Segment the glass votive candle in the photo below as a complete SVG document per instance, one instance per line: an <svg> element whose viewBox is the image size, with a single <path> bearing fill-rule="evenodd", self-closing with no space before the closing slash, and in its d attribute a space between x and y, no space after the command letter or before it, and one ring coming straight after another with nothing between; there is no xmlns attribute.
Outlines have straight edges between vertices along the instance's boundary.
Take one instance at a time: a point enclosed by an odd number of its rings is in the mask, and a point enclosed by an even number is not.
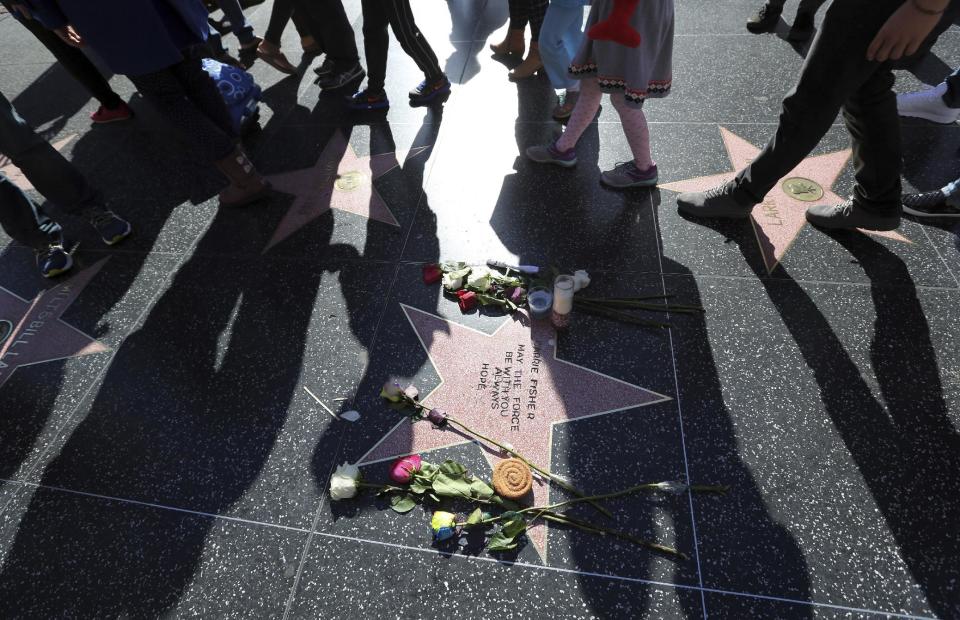
<svg viewBox="0 0 960 620"><path fill-rule="evenodd" d="M573 308L574 285L575 283L573 276L567 275L560 275L555 279L554 284L553 302L551 319L553 326L557 329L565 329L569 326L570 320L570 314Z"/></svg>
<svg viewBox="0 0 960 620"><path fill-rule="evenodd" d="M527 296L527 301L530 311L530 318L536 320L542 320L549 317L552 309L553 295L546 287L539 286L531 288Z"/></svg>

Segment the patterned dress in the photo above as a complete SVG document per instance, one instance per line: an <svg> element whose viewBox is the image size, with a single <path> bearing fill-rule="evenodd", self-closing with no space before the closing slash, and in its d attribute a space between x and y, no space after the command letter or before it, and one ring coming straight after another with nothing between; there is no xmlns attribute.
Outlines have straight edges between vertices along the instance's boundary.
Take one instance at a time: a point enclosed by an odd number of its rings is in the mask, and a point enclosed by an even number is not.
<svg viewBox="0 0 960 620"><path fill-rule="evenodd" d="M597 78L600 89L614 96L622 92L628 105L640 108L647 98L658 98L668 96L672 86L672 59L674 28L674 0L641 0L631 17L630 24L642 37L639 47L633 48L609 41L595 41L586 36L569 69L570 74L577 78ZM606 18L614 4L614 0L594 0L585 29Z"/></svg>

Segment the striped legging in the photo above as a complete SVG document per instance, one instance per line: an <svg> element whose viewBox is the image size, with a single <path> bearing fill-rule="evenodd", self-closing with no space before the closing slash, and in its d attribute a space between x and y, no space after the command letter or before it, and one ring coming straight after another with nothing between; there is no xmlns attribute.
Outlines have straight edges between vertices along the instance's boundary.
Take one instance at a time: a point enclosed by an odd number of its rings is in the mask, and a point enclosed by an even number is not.
<svg viewBox="0 0 960 620"><path fill-rule="evenodd" d="M416 25L410 6L409 0L362 0L364 45L368 72L368 90L372 92L382 91L384 87L389 41L387 29L389 25L405 53L412 58L428 80L440 79L442 72L436 55Z"/></svg>
<svg viewBox="0 0 960 620"><path fill-rule="evenodd" d="M531 29L531 41L536 42L539 40L540 32L549 2L549 0L508 0L509 13L510 17L510 30L520 30L524 29L529 21Z"/></svg>

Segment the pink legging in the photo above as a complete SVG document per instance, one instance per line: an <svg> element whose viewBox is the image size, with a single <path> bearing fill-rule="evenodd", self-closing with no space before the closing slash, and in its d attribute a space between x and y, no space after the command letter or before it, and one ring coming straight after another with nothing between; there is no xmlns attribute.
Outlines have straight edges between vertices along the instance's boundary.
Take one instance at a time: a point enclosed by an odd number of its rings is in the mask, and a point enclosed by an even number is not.
<svg viewBox="0 0 960 620"><path fill-rule="evenodd" d="M610 98L619 115L623 129L634 158L634 165L640 170L646 170L654 165L650 151L649 127L642 109L629 107L621 94L615 92ZM574 147L583 133L593 120L600 106L602 93L596 78L586 78L581 81L581 92L566 128L556 144L558 150L565 151Z"/></svg>

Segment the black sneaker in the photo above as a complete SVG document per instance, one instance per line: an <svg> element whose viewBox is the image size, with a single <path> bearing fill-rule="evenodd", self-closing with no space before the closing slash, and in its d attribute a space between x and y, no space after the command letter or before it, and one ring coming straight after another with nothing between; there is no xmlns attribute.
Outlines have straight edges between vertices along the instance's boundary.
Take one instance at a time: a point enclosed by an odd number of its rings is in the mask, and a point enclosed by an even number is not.
<svg viewBox="0 0 960 620"><path fill-rule="evenodd" d="M915 217L928 218L960 218L960 208L949 203L948 197L940 190L930 192L907 194L902 197L903 211Z"/></svg>
<svg viewBox="0 0 960 620"><path fill-rule="evenodd" d="M772 32L778 23L782 12L782 8L775 8L768 4L764 4L755 15L749 18L746 24L747 30L752 33L757 34Z"/></svg>
<svg viewBox="0 0 960 620"><path fill-rule="evenodd" d="M679 211L693 217L704 218L739 219L749 218L755 204L739 192L733 180L704 192L696 192L684 193L678 196L677 203Z"/></svg>
<svg viewBox="0 0 960 620"><path fill-rule="evenodd" d="M313 69L314 73L321 79L326 79L333 74L334 68L334 62L327 56L321 64Z"/></svg>
<svg viewBox="0 0 960 620"><path fill-rule="evenodd" d="M433 80L424 80L416 87L409 92L410 102L411 106L423 105L428 103L438 97L450 93L451 89L451 84L445 75L441 75L441 77Z"/></svg>
<svg viewBox="0 0 960 620"><path fill-rule="evenodd" d="M130 223L124 220L109 210L101 207L92 207L85 210L83 214L101 237L104 243L111 246L116 244L128 237L132 231Z"/></svg>
<svg viewBox="0 0 960 620"><path fill-rule="evenodd" d="M886 231L895 230L900 225L900 217L899 213L885 215L873 213L858 206L850 199L838 205L819 205L812 207L806 211L806 220L817 227L828 229L861 229L877 231Z"/></svg>
<svg viewBox="0 0 960 620"><path fill-rule="evenodd" d="M342 71L335 69L325 78L318 79L318 84L325 90L336 90L344 87L361 80L365 77L366 73L362 66L358 62L350 67Z"/></svg>
<svg viewBox="0 0 960 620"><path fill-rule="evenodd" d="M787 36L788 40L794 42L804 42L810 39L814 32L814 14L805 12L797 14L793 24Z"/></svg>
<svg viewBox="0 0 960 620"><path fill-rule="evenodd" d="M347 98L347 107L353 110L362 111L368 111L389 108L389 102L384 91L377 93L366 90L362 90Z"/></svg>
<svg viewBox="0 0 960 620"><path fill-rule="evenodd" d="M69 252L60 244L52 244L47 247L42 249L36 250L36 257L38 269L44 278L53 278L63 274L70 270L73 265L73 259Z"/></svg>

